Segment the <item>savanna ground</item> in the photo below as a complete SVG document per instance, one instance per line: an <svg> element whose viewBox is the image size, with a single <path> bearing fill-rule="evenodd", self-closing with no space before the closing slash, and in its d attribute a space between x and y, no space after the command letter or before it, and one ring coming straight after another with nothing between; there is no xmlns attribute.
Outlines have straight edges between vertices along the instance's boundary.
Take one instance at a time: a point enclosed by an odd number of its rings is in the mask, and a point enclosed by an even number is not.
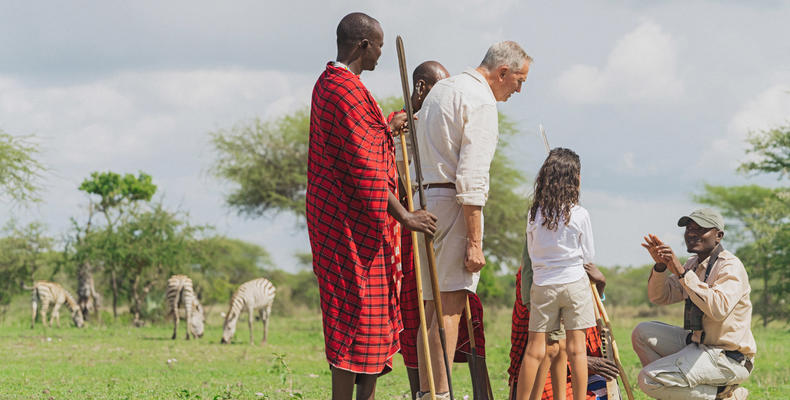
<svg viewBox="0 0 790 400"><path fill-rule="evenodd" d="M123 319L113 323L110 314L104 314L106 325L89 324L82 330L73 327L67 313L62 313L62 328L45 328L38 323L31 331L26 297L13 303L0 322L0 399L329 399L330 374L324 357L320 315L306 310L290 317L276 316L271 321L269 343L249 346L246 321L241 321L232 345L220 345L221 327L220 306L211 308L205 336L198 340L184 341L182 328L177 341L171 340L172 326L163 323L136 329ZM750 390L752 399L790 399L790 364L786 347L790 344L790 333L784 325L765 328L754 326L760 354L754 372L745 385ZM507 398L507 369L509 362L510 309L500 308L486 313L487 357L495 398ZM633 385L639 369L638 361L630 346L630 331L638 322L655 318L635 317L633 310L610 310L623 362ZM378 380L377 395L379 399L408 399L408 384L401 357L396 355L394 371ZM466 364L454 367L454 386L457 400L472 394ZM256 344L261 338L260 322L254 324ZM672 323L680 323L677 315L660 318ZM634 392L637 399L647 398L635 387Z"/></svg>

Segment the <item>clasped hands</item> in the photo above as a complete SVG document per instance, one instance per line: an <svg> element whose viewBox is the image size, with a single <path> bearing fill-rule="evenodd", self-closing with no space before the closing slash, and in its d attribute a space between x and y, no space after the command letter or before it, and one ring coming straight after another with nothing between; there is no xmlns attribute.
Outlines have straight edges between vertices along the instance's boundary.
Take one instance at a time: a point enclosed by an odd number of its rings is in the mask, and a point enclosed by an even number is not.
<svg viewBox="0 0 790 400"><path fill-rule="evenodd" d="M650 254L657 265L662 265L669 269L674 274L679 276L685 271L683 266L671 248L663 242L656 236L652 234L649 234L644 237L645 243L641 244Z"/></svg>
<svg viewBox="0 0 790 400"><path fill-rule="evenodd" d="M408 117L405 112L401 112L394 115L392 119L387 123L393 136L397 136L402 134L408 132L408 123L407 119ZM416 115L413 119L417 120Z"/></svg>

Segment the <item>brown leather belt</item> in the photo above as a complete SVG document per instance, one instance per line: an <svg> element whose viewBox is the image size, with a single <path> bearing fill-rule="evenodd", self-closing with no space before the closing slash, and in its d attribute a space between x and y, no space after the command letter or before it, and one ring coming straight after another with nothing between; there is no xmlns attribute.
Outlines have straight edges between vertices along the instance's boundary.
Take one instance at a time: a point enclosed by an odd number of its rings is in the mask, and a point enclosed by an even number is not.
<svg viewBox="0 0 790 400"><path fill-rule="evenodd" d="M456 189L455 183L451 183L447 182L449 183L432 183L423 185L423 189L427 190L428 189L438 188L451 189Z"/></svg>

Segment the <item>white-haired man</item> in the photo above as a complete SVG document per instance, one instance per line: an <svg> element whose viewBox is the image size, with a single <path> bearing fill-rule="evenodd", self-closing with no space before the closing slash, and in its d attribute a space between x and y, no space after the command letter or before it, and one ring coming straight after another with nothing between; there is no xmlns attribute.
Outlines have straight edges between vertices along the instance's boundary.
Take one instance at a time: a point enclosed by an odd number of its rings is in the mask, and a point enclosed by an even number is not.
<svg viewBox="0 0 790 400"><path fill-rule="evenodd" d="M482 244L483 230L482 209L488 197L490 164L493 158L498 138L498 122L497 101L507 101L514 92L519 92L527 76L532 59L516 42L504 41L491 46L478 67L437 82L422 104L421 121L416 130L421 159L427 208L439 218L439 226L434 240L439 288L441 293L443 319L446 330L446 344L451 362L457 340L459 319L465 305L467 293L476 291L480 271L485 264ZM422 276L426 309L426 322L429 329L429 344L436 391L442 399L449 390L431 287L427 267ZM427 392L429 387L426 364L421 349L419 354L420 392ZM425 249L421 248L421 259L426 260ZM418 348L426 346L419 337Z"/></svg>

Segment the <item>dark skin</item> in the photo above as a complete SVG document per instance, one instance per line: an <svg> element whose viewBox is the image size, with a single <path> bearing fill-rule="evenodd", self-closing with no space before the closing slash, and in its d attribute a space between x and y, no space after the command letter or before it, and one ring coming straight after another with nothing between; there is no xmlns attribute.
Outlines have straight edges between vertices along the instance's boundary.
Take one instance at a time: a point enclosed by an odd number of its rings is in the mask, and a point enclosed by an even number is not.
<svg viewBox="0 0 790 400"><path fill-rule="evenodd" d="M363 71L374 71L381 54L384 41L383 30L378 22L369 22L372 26L368 33L368 37L364 38L360 40L338 46L337 61L346 65L351 72L360 76ZM396 116L389 124L391 131L398 132L405 129L406 121L406 116Z"/></svg>
<svg viewBox="0 0 790 400"><path fill-rule="evenodd" d="M426 61L421 64L414 70L413 77L413 89L411 97L411 102L414 113L419 111L425 98L436 83L440 80L449 77L449 73L443 65L435 61Z"/></svg>
<svg viewBox="0 0 790 400"><path fill-rule="evenodd" d="M361 39L346 42L338 44L337 61L346 65L352 73L359 75L364 71L370 71L374 70L380 56L384 41L383 31L379 23L375 19L355 13L344 17L340 24L361 24L368 28ZM368 374L358 374L332 367L332 400L351 400L356 386L356 400L371 400L375 398L375 388L378 375ZM387 211L391 215L407 229L431 235L435 234L437 227L437 218L432 214L421 209L412 213L404 208L393 193L389 192ZM405 117L392 120L390 124L392 131L405 129Z"/></svg>
<svg viewBox="0 0 790 400"><path fill-rule="evenodd" d="M703 260L709 257L714 248L720 243L724 236L724 232L714 228L706 228L702 227L692 220L685 226L684 239L689 253L697 254L699 261ZM681 275L685 270L673 250L656 236L650 233L648 236L644 237L645 243L641 243L648 251L656 264L654 268L658 272L662 272L668 268L674 275Z"/></svg>

